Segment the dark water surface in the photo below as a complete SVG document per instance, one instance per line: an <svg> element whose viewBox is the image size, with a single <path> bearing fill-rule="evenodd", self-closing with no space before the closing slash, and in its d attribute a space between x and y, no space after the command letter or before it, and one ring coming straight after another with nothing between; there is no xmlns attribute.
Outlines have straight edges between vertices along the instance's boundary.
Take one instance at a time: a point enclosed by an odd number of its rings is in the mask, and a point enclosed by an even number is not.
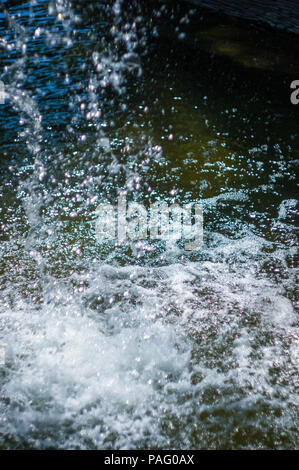
<svg viewBox="0 0 299 470"><path fill-rule="evenodd" d="M5 84L5 104L0 106L0 342L6 345L6 363L0 367L0 448L136 449L267 448L294 449L298 443L298 370L299 348L296 285L298 210L296 176L299 159L299 108L290 103L290 83L299 77L298 38L183 6L173 8L157 3L59 1L6 2L0 17L0 78ZM204 246L198 251L187 252L180 244L144 241L136 244L99 243L95 237L96 206L103 201L114 204L120 190L126 190L128 201L202 202L204 211Z"/></svg>

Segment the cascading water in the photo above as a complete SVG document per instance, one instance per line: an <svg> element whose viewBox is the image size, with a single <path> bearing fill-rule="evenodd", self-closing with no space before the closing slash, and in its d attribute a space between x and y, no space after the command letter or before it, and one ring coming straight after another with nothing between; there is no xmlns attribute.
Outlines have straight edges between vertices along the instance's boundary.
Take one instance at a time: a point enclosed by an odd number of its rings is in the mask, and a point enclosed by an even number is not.
<svg viewBox="0 0 299 470"><path fill-rule="evenodd" d="M21 5L13 1L2 2L0 18L0 79L5 85L5 104L0 106L1 129L0 170L1 223L0 266L0 342L5 345L5 363L0 366L0 440L2 448L132 449L143 448L295 448L297 440L298 330L296 311L296 199L295 170L298 163L299 141L294 109L269 98L268 90L257 92L246 83L248 73L269 73L272 86L281 86L269 56L258 57L250 64L249 49L231 39L237 28L226 25L219 29L205 18L200 29L200 51L188 43L195 11L184 5L173 9L158 2L151 6L119 0L104 3L61 0L52 1L32 0ZM95 236L96 208L101 201L114 204L121 190L131 200L148 203L160 199L170 203L202 200L204 211L204 244L200 250L187 252L178 244L143 241L136 243L99 243ZM224 90L214 71L220 66L232 85ZM291 70L299 70L291 55L283 59ZM217 53L211 64L206 51L212 46ZM226 39L225 48L217 43L220 32Z"/></svg>

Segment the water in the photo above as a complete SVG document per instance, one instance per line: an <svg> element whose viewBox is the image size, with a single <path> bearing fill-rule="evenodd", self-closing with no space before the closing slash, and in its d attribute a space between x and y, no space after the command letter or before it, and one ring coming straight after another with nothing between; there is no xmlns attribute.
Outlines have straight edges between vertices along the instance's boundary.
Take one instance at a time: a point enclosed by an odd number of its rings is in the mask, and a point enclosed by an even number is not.
<svg viewBox="0 0 299 470"><path fill-rule="evenodd" d="M91 4L58 0L49 4L45 1L4 2L10 23L0 14L1 78L5 85L6 101L0 108L1 257L0 262L0 342L6 345L6 361L0 368L1 397L0 412L1 448L80 449L296 448L298 441L298 326L296 308L297 225L298 109L290 104L290 82L298 77L297 39L194 10L185 5L172 10L160 5L133 4L119 1ZM115 203L119 190L126 190L128 199L148 204L159 199L181 203L202 200L204 211L204 245L200 251L185 252L181 245L152 242L129 244L98 243L95 237L96 207L101 201Z"/></svg>

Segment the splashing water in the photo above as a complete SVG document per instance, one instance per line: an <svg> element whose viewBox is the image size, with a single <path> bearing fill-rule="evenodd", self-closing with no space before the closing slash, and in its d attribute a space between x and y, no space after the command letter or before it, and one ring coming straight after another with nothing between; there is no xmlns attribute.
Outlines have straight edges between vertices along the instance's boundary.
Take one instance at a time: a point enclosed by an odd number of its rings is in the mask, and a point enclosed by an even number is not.
<svg viewBox="0 0 299 470"><path fill-rule="evenodd" d="M298 322L296 312L296 226L297 208L295 172L298 161L299 141L294 108L277 92L288 78L285 72L249 66L248 49L241 40L237 59L214 52L211 60L204 39L191 40L193 32L200 24L200 38L218 38L221 31L238 41L239 32L228 24L215 28L213 15L202 17L185 5L175 7L117 0L103 4L61 0L51 2L32 0L26 3L3 2L0 17L0 78L5 86L5 104L0 106L0 195L1 199L0 290L0 341L6 345L5 364L0 365L0 440L2 448L132 449L141 448L295 448L298 441ZM205 220L203 249L187 253L178 245L142 242L134 245L100 244L95 239L95 209L100 202L115 203L119 191L125 191L129 199L149 203L160 198L170 203L202 200ZM286 57L288 70L296 70L296 59ZM258 92L251 86L258 78L254 76L266 81ZM249 30L250 53L256 54ZM267 75L274 89L269 95Z"/></svg>

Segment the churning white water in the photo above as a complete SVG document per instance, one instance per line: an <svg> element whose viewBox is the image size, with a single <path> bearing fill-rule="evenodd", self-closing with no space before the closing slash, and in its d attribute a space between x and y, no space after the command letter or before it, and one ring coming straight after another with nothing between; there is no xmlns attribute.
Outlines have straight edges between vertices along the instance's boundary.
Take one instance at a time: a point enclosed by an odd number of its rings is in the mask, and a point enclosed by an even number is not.
<svg viewBox="0 0 299 470"><path fill-rule="evenodd" d="M208 97L193 84L191 96L183 91L180 72L174 68L174 79L161 75L151 62L158 81L154 81L146 68L141 78L141 58L157 34L154 24L148 32L142 9L127 13L125 2L117 1L99 8L93 23L77 4L59 0L49 3L34 1L6 8L0 19L2 53L5 66L0 77L6 85L7 103L0 110L4 137L1 152L1 225L3 237L0 246L0 339L5 348L5 363L0 366L0 448L122 449L153 448L295 448L297 439L299 333L296 309L296 200L292 186L299 148L293 130L280 132L272 153L259 127L245 128L253 138L241 148L237 138L227 137L217 120L227 104L220 101L218 110L202 108L201 116L195 104L213 100L213 93ZM147 200L150 194L171 200L168 189L177 188L188 201L202 198L205 219L203 248L187 253L180 245L144 242L133 245L98 244L95 237L95 208L100 201L113 201L122 187L139 200ZM228 127L232 136L237 110L233 107ZM257 102L255 112L261 118L263 105ZM240 110L240 123L244 122L247 108ZM180 136L172 148L172 134ZM152 92L156 99L145 101ZM186 81L193 79L186 70ZM158 9L157 19L165 12Z"/></svg>

